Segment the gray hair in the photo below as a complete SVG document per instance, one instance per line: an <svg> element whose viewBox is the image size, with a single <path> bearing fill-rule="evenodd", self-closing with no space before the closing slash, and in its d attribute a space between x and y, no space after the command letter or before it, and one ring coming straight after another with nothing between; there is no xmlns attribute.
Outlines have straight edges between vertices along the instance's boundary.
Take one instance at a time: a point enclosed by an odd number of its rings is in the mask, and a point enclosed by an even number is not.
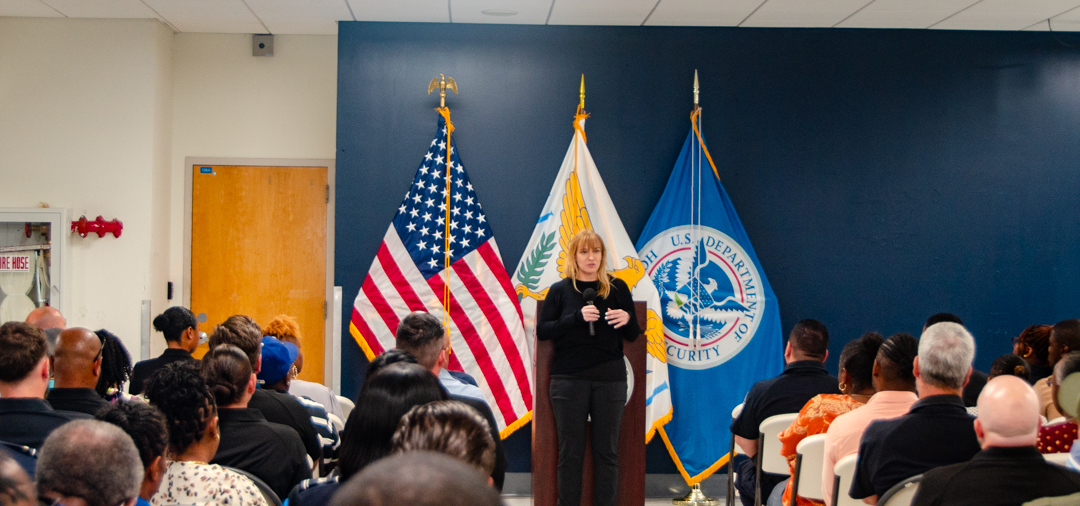
<svg viewBox="0 0 1080 506"><path fill-rule="evenodd" d="M950 322L941 322L928 327L920 338L918 352L920 376L926 384L940 388L961 389L975 356L975 342L971 334L961 325Z"/></svg>
<svg viewBox="0 0 1080 506"><path fill-rule="evenodd" d="M1073 351L1063 356L1054 367L1054 380L1056 384L1060 385L1066 377L1073 373L1080 372L1080 351Z"/></svg>
<svg viewBox="0 0 1080 506"><path fill-rule="evenodd" d="M144 472L138 451L130 436L117 426L97 420L76 420L63 425L52 432L41 447L37 463L36 474L39 496L50 492L84 499L89 506L117 506L138 496Z"/></svg>

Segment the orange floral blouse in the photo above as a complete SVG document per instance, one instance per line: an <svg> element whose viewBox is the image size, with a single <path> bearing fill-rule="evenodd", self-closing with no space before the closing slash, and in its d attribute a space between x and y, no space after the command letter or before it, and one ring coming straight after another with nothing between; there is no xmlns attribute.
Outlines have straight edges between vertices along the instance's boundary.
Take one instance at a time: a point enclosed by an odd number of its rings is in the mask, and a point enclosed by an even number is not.
<svg viewBox="0 0 1080 506"><path fill-rule="evenodd" d="M789 474L793 474L796 456L797 445L806 437L813 435L826 433L833 420L838 416L853 410L864 404L859 402L844 394L820 394L809 400L789 427L782 432L778 436L782 444L781 453L787 460L789 465ZM783 505L791 505L792 481L789 477L783 496ZM818 501L797 497L797 506L815 506L825 504Z"/></svg>

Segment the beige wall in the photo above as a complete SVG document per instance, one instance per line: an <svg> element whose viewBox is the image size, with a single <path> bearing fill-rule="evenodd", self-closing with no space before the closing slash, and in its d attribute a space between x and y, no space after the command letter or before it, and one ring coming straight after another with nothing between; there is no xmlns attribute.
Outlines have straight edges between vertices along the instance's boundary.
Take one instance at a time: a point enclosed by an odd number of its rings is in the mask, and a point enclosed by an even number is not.
<svg viewBox="0 0 1080 506"><path fill-rule="evenodd" d="M276 36L274 57L251 57L250 35L175 34L157 21L0 18L0 207L36 207L39 202L71 209L75 216L118 218L126 224L122 238L72 237L66 311L70 324L113 330L120 335L136 360L140 355L140 301L151 300L154 315L183 299L185 157L274 158L335 158L337 36ZM151 337L151 352L156 355L165 346L158 333ZM166 281L174 281L174 300L165 300Z"/></svg>

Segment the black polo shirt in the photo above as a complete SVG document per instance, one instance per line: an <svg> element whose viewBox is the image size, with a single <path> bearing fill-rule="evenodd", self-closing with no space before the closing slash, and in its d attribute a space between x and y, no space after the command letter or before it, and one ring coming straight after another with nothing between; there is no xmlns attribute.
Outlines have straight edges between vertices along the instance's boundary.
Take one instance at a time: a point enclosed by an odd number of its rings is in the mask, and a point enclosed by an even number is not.
<svg viewBox="0 0 1080 506"><path fill-rule="evenodd" d="M303 444L298 435L289 427L268 421L258 410L239 408L235 409L219 409L220 445L211 463L240 469L256 476L268 484L280 498L287 497L293 486L312 476Z"/></svg>
<svg viewBox="0 0 1080 506"><path fill-rule="evenodd" d="M132 395L138 395L144 390L146 381L158 370L171 363L179 361L196 361L188 351L182 349L168 348L159 357L142 361L136 363L133 369L129 385L129 393Z"/></svg>
<svg viewBox="0 0 1080 506"><path fill-rule="evenodd" d="M0 441L36 449L40 448L47 436L55 429L73 419L86 417L86 415L55 411L44 399L34 398L0 398Z"/></svg>
<svg viewBox="0 0 1080 506"><path fill-rule="evenodd" d="M1080 475L1061 466L1048 463L1034 446L1017 447L991 447L979 452L970 461L932 469L925 473L913 502L914 506L948 505L953 506L977 506L999 504L1021 504L1038 498L1069 495L1080 491Z"/></svg>
<svg viewBox="0 0 1080 506"><path fill-rule="evenodd" d="M270 389L259 388L255 391L248 404L249 408L257 409L270 422L291 427L299 436L304 446L307 455L311 457L313 462L319 462L322 458L322 446L321 441L306 408L294 397L287 393L280 392Z"/></svg>
<svg viewBox="0 0 1080 506"><path fill-rule="evenodd" d="M879 497L900 481L938 467L968 461L981 450L974 430L973 419L967 412L961 397L954 395L936 395L923 398L914 403L907 414L893 419L875 421L868 426L860 441L858 462L850 492L851 497L859 499L875 495Z"/></svg>
<svg viewBox="0 0 1080 506"><path fill-rule="evenodd" d="M757 382L747 393L741 414L731 423L731 432L746 439L758 439L760 422L774 415L799 412L810 399L819 394L839 394L838 379L830 375L822 362L814 360L789 362L782 374L777 377Z"/></svg>
<svg viewBox="0 0 1080 506"><path fill-rule="evenodd" d="M94 389L88 388L54 388L47 393L47 400L54 410L77 412L93 416L100 410L105 407L109 406L109 403L98 394Z"/></svg>

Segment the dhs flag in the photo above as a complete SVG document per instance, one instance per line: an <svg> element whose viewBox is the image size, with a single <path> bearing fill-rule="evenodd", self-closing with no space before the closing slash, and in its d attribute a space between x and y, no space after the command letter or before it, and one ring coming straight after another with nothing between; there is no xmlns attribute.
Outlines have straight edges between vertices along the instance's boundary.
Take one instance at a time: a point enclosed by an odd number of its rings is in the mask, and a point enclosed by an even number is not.
<svg viewBox="0 0 1080 506"><path fill-rule="evenodd" d="M530 420L532 404L532 368L530 350L526 343L519 306L490 227L453 142L447 144L447 134L453 131L448 109L441 108L438 130L388 230L354 303L350 331L370 360L395 345L395 333L401 318L413 311L426 311L446 321L452 344L449 369L466 372L475 377L494 415L503 439Z"/></svg>
<svg viewBox="0 0 1080 506"><path fill-rule="evenodd" d="M544 299L550 286L564 278L566 263L575 261L575 252L565 251L571 238L582 229L590 229L602 237L607 250L607 264L615 276L623 280L631 290L633 300L647 302L647 323L644 329L647 345L645 398L646 402L646 425L643 429L648 443L657 428L668 421L671 411L667 367L664 355L664 340L658 311L660 300L654 286L645 276L644 268L610 198L586 144L584 125L587 114L578 113L574 122L575 133L536 226L514 276L515 288L521 302L527 334L531 339L534 335L537 301Z"/></svg>
<svg viewBox="0 0 1080 506"><path fill-rule="evenodd" d="M696 127L689 133L665 189L639 239L638 250L647 274L660 294L674 418L659 431L675 463L689 485L699 483L728 462L731 413L756 381L778 375L782 370L782 338L777 301L739 219L713 167L702 170L702 160L713 165Z"/></svg>

